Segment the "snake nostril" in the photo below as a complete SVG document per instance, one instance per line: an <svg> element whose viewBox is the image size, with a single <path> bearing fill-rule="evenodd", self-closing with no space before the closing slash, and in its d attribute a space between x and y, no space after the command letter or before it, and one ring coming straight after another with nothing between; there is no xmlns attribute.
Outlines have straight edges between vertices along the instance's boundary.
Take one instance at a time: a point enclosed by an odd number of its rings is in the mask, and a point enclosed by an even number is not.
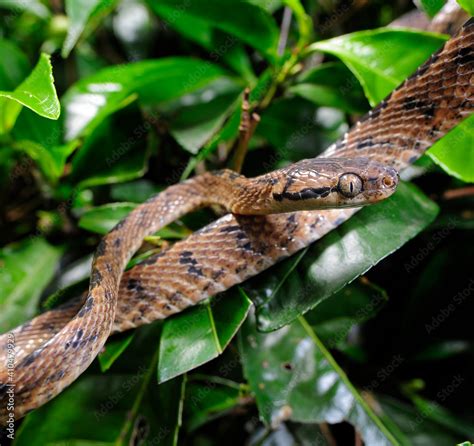
<svg viewBox="0 0 474 446"><path fill-rule="evenodd" d="M392 177L388 176L385 176L382 181L383 185L388 188L393 186L394 185L394 181Z"/></svg>

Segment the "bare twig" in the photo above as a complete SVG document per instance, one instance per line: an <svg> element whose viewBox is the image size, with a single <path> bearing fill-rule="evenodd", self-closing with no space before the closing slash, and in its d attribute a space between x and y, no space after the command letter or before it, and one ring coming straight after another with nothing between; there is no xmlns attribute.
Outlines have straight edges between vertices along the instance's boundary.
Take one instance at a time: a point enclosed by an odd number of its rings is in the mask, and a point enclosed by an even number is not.
<svg viewBox="0 0 474 446"><path fill-rule="evenodd" d="M319 427L325 439L329 446L337 446L337 443L334 437L331 432L329 427L327 423L324 422L319 424Z"/></svg>
<svg viewBox="0 0 474 446"><path fill-rule="evenodd" d="M444 200L448 200L474 196L474 186L467 186L469 187L465 187L457 189L448 190L443 193L442 197Z"/></svg>
<svg viewBox="0 0 474 446"><path fill-rule="evenodd" d="M244 160L248 150L248 146L257 126L260 121L260 116L256 113L250 113L250 104L249 99L250 91L248 88L244 91L244 95L242 105L242 115L239 130L239 139L231 164L232 169L239 173L242 168Z"/></svg>
<svg viewBox="0 0 474 446"><path fill-rule="evenodd" d="M279 40L278 47L278 54L279 56L283 55L284 51L286 47L291 23L292 11L287 5L284 9Z"/></svg>

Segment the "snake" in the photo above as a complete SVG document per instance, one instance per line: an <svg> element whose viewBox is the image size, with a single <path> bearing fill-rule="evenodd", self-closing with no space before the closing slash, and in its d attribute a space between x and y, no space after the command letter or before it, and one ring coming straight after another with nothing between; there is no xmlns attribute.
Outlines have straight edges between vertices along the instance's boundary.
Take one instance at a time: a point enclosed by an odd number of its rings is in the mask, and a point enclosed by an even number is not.
<svg viewBox="0 0 474 446"><path fill-rule="evenodd" d="M18 419L54 398L81 375L98 355L110 335L166 318L248 279L313 243L347 220L363 206L374 204L391 196L396 189L400 172L416 161L427 149L472 113L474 98L474 19L470 18L429 60L318 157L301 161L255 178L249 178L227 169L205 173L169 187L136 208L103 237L94 254L88 291L0 336L0 424L5 425L11 418ZM125 272L126 266L145 238L185 214L199 208L218 204L228 213L165 250L149 257ZM14 370L6 366L12 347L14 351ZM14 388L14 407L10 405L10 388Z"/></svg>

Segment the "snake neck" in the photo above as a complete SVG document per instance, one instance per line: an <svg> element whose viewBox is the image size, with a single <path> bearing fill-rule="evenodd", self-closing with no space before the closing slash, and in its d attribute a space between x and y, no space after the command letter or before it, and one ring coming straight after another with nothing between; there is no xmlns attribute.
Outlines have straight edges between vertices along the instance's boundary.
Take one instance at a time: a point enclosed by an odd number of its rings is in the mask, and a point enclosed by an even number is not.
<svg viewBox="0 0 474 446"><path fill-rule="evenodd" d="M274 181L270 179L270 175L262 176L262 180L250 179L229 169L223 169L218 171L208 172L198 177L194 177L191 181L197 182L203 191L202 194L212 196L212 201L208 204L218 204L233 214L250 215L255 215L268 214L273 202L272 193ZM213 194L208 194L210 189Z"/></svg>

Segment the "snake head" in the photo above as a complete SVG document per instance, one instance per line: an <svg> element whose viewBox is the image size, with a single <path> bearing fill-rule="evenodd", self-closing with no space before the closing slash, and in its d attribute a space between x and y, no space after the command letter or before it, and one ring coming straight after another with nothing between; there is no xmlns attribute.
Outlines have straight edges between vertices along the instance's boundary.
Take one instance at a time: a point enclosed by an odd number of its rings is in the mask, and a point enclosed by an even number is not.
<svg viewBox="0 0 474 446"><path fill-rule="evenodd" d="M304 160L273 173L273 178L278 178L273 187L272 194L275 201L275 212L281 212L348 207L357 207L376 203L390 196L395 192L399 179L397 171L391 167L372 160L366 157L358 158L319 158Z"/></svg>

